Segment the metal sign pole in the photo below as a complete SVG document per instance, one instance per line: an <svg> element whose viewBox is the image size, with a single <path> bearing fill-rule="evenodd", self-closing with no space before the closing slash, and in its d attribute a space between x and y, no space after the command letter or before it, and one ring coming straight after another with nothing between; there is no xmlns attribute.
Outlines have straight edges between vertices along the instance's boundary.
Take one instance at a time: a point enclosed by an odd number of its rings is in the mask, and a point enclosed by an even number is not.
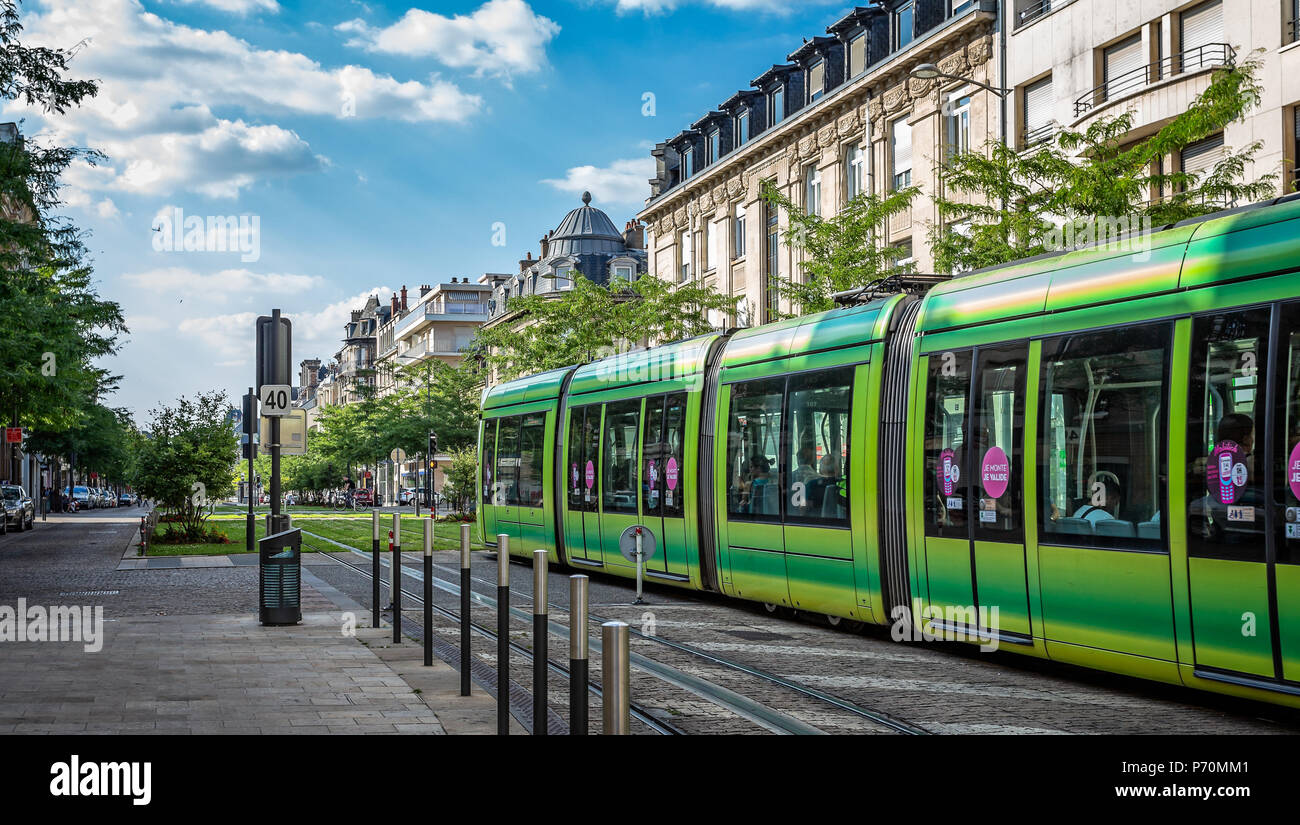
<svg viewBox="0 0 1300 825"><path fill-rule="evenodd" d="M393 641L396 645L401 642L401 625L402 621L401 594L401 549L400 526L400 514L395 512L392 523L393 547L391 563L393 572L392 598L393 608Z"/></svg>
<svg viewBox="0 0 1300 825"><path fill-rule="evenodd" d="M432 630L433 616L433 551L434 525L431 519L423 522L423 538L424 560L423 572L424 578L424 587L423 591L424 607L423 617L424 621L423 635L424 647L424 665L428 667L433 665L433 634Z"/></svg>
<svg viewBox="0 0 1300 825"><path fill-rule="evenodd" d="M471 584L470 525L461 524L460 551L461 565L460 574L460 610L461 614L460 631L460 687L462 696L471 696L471 645Z"/></svg>
<svg viewBox="0 0 1300 825"><path fill-rule="evenodd" d="M548 663L548 600L547 595L548 573L548 558L546 549L534 550L533 629L534 639L533 662L533 735L547 735L548 705L547 667Z"/></svg>
<svg viewBox="0 0 1300 825"><path fill-rule="evenodd" d="M377 509L372 511L372 627L377 628L381 626L381 581L382 577L380 555L380 515Z"/></svg>
<svg viewBox="0 0 1300 825"><path fill-rule="evenodd" d="M278 416L272 416L270 423L272 473L271 484L271 499L272 527L276 533L281 531L280 516L280 420ZM281 323L280 309L272 309L272 333L269 344L270 357L273 369L277 370L277 383L280 378L278 374L279 354L279 334Z"/></svg>
<svg viewBox="0 0 1300 825"><path fill-rule="evenodd" d="M641 529L637 528L635 536L636 546L636 597L634 604L644 604L642 597L643 587L643 565L644 561L643 548L643 535Z"/></svg>
<svg viewBox="0 0 1300 825"><path fill-rule="evenodd" d="M497 676L497 709L498 735L508 735L510 723L509 698L509 667L510 663L509 638L509 536L505 534L498 534L498 578L497 611L498 615Z"/></svg>
<svg viewBox="0 0 1300 825"><path fill-rule="evenodd" d="M588 577L584 575L572 575L570 579L570 735L587 735L588 719L587 699L589 674L588 667L588 631L587 626L588 604Z"/></svg>
<svg viewBox="0 0 1300 825"><path fill-rule="evenodd" d="M256 536L253 488L255 470L253 465L257 447L253 444L253 434L255 430L252 420L256 420L258 411L254 389L250 386L244 407L246 418L244 425L244 431L248 440L248 480L245 491L248 502L248 510L246 520L246 545L248 552L253 552L256 546ZM252 416L251 421L246 416Z"/></svg>

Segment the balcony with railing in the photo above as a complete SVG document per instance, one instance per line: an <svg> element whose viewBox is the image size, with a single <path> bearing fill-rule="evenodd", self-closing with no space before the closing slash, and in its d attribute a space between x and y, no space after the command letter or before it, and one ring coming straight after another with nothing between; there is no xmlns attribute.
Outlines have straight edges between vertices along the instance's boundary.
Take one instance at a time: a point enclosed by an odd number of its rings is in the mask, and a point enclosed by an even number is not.
<svg viewBox="0 0 1300 825"><path fill-rule="evenodd" d="M1106 79L1103 83L1085 93L1075 101L1074 110L1075 117L1081 117L1095 108L1110 101L1136 93L1155 83L1172 77L1205 69L1229 67L1235 64L1235 50L1227 43L1213 43L1196 47Z"/></svg>
<svg viewBox="0 0 1300 825"><path fill-rule="evenodd" d="M1020 8L1017 14L1016 21L1016 28L1023 26L1047 14L1052 8L1053 0L1032 0Z"/></svg>
<svg viewBox="0 0 1300 825"><path fill-rule="evenodd" d="M394 331L395 336L400 339L427 322L456 320L461 321L475 320L486 323L490 313L489 301L466 301L464 302L442 302L417 308L400 321Z"/></svg>
<svg viewBox="0 0 1300 825"><path fill-rule="evenodd" d="M1042 126L1032 129L1024 131L1021 136L1021 146L1025 149L1029 149L1044 143L1049 142L1056 133L1057 125L1054 123L1049 123Z"/></svg>

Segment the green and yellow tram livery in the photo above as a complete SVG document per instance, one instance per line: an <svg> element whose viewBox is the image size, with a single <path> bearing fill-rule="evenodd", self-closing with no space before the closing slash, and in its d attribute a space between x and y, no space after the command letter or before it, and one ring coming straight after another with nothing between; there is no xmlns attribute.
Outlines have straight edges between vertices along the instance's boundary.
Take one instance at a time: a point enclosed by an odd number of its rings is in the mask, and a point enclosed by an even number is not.
<svg viewBox="0 0 1300 825"><path fill-rule="evenodd" d="M1097 247L1024 261L943 281L924 294L896 294L825 313L631 353L494 386L484 394L478 527L487 545L504 532L521 559L545 548L552 562L622 577L636 574L619 550L619 537L632 525L650 529L659 549L644 571L651 580L856 622L908 626L1064 662L1300 707L1300 196L1166 227L1138 252Z"/></svg>

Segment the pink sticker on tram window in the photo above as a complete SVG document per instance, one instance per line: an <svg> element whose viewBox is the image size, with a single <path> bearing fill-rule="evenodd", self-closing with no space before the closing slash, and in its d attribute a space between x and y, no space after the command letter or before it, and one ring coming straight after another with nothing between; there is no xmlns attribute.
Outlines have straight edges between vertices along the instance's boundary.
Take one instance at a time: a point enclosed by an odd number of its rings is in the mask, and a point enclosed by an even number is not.
<svg viewBox="0 0 1300 825"><path fill-rule="evenodd" d="M658 479L658 469L655 460L652 459L648 461L647 467L648 487L651 491L656 490Z"/></svg>
<svg viewBox="0 0 1300 825"><path fill-rule="evenodd" d="M678 484L679 476L679 468L674 456L670 457L666 465L665 472L665 482L669 491L675 490Z"/></svg>
<svg viewBox="0 0 1300 825"><path fill-rule="evenodd" d="M1300 443L1297 443L1291 452L1288 464L1288 480L1289 486L1294 496L1300 500Z"/></svg>
<svg viewBox="0 0 1300 825"><path fill-rule="evenodd" d="M982 466L981 481L983 488L988 495L995 499L1000 498L1006 491L1009 485L1011 468L1009 458L1001 447L994 446L987 451L984 457Z"/></svg>
<svg viewBox="0 0 1300 825"><path fill-rule="evenodd" d="M957 465L956 454L953 449L944 449L939 456L939 464L937 471L942 490L945 496L952 496L961 473Z"/></svg>
<svg viewBox="0 0 1300 825"><path fill-rule="evenodd" d="M1226 440L1217 444L1211 453L1206 464L1206 481L1209 492L1222 504L1231 505L1237 501L1238 487L1244 487L1248 479L1248 472L1240 460L1244 451L1235 441Z"/></svg>
<svg viewBox="0 0 1300 825"><path fill-rule="evenodd" d="M596 476L594 462L589 460L586 464L585 471L585 483L587 488L590 489L594 487Z"/></svg>

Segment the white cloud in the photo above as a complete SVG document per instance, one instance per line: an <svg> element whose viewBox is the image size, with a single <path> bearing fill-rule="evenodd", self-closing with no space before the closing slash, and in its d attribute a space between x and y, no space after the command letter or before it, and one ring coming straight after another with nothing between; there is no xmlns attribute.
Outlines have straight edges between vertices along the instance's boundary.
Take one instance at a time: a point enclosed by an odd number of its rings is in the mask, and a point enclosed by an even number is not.
<svg viewBox="0 0 1300 825"><path fill-rule="evenodd" d="M158 194L189 190L215 197L231 197L265 177L319 171L328 165L297 132L265 120L281 113L341 118L383 118L413 122L463 122L482 109L482 99L433 74L427 81L401 81L354 64L330 69L301 53L258 48L223 31L202 30L172 22L147 11L138 0L45 0L37 13L25 18L25 39L32 45L63 47L87 39L72 64L75 76L101 79L100 95L60 117L11 103L5 113L42 119L43 131L64 145L92 145L108 153L109 161L96 169L80 163L68 171L68 183L82 189ZM217 108L242 110L243 116L215 115Z"/></svg>
<svg viewBox="0 0 1300 825"><path fill-rule="evenodd" d="M655 160L649 156L643 158L616 160L606 167L588 165L570 168L563 179L546 179L540 181L564 192L579 193L589 190L598 204L602 201L623 204L641 203L649 194L648 180L655 174Z"/></svg>
<svg viewBox="0 0 1300 825"><path fill-rule="evenodd" d="M759 11L784 15L793 11L797 5L786 0L699 0L695 2L691 0L613 0L619 13L640 11L648 15L670 12L683 5L696 4L730 11L745 12ZM833 0L805 0L800 5L810 2L814 4L831 5Z"/></svg>
<svg viewBox="0 0 1300 825"><path fill-rule="evenodd" d="M409 9L398 21L387 27L377 29L358 19L339 24L337 30L354 35L347 45L381 53L412 57L432 57L447 66L455 68L473 68L478 75L499 75L524 74L538 71L547 64L546 47L561 29L555 22L534 12L525 0L489 0L470 14L450 17L415 8Z"/></svg>
<svg viewBox="0 0 1300 825"><path fill-rule="evenodd" d="M292 294L320 288L325 282L320 276L283 273L259 273L244 269L229 269L209 274L201 274L185 267L166 267L121 276L124 281L135 286L173 296L203 295L205 301L220 300L224 294L236 294L253 292L273 294Z"/></svg>
<svg viewBox="0 0 1300 825"><path fill-rule="evenodd" d="M273 13L279 12L280 8L276 0L172 0L172 2L184 5L205 5L220 11L243 15L258 11L265 11Z"/></svg>
<svg viewBox="0 0 1300 825"><path fill-rule="evenodd" d="M111 198L105 198L96 204L96 212L99 217L109 219L118 217L120 213Z"/></svg>

